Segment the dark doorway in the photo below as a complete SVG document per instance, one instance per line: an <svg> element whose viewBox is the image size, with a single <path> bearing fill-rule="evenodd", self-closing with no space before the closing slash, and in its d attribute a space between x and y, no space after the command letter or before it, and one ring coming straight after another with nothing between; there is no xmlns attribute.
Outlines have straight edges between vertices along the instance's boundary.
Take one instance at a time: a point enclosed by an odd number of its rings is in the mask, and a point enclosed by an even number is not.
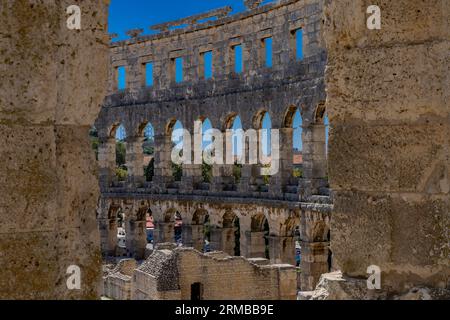
<svg viewBox="0 0 450 320"><path fill-rule="evenodd" d="M198 283L193 283L191 286L191 299L192 301L196 301L203 300L203 287L201 283L197 282Z"/></svg>

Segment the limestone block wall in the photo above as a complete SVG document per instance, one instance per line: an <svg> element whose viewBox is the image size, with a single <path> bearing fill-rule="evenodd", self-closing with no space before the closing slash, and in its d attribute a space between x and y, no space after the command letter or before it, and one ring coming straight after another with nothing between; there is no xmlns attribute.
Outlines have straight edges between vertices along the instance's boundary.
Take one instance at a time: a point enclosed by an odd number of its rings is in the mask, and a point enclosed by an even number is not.
<svg viewBox="0 0 450 320"><path fill-rule="evenodd" d="M331 244L334 266L350 277L367 277L366 270L369 265L378 265L382 271L382 290L404 291L413 286L421 285L448 289L450 272L449 161L449 18L450 2L443 0L421 1L417 0L377 1L382 13L381 30L370 31L366 27L366 9L372 2L361 0L326 1L324 36L328 53L328 65L326 75L327 99L326 106L331 124L329 151L329 177L335 200L331 229Z"/></svg>
<svg viewBox="0 0 450 320"><path fill-rule="evenodd" d="M182 299L190 299L191 295L191 285L194 283L201 283L203 290L203 298L209 300L215 300L228 299L232 300L239 299L243 300L254 299L260 300L273 299L277 300L282 299L287 300L296 298L296 282L297 276L295 267L287 265L278 265L258 266L250 263L241 257L225 258L220 259L203 255L196 251L182 248L177 250L179 251L178 263L179 275L179 281Z"/></svg>
<svg viewBox="0 0 450 320"><path fill-rule="evenodd" d="M2 63L0 67L2 78L0 82L0 135L2 139L0 154L2 161L0 173L0 264L2 271L0 282L0 299L49 299L98 298L100 285L100 251L95 209L98 197L98 184L95 174L95 160L87 134L97 115L106 92L108 68L108 54L106 30L108 0L91 0L82 2L82 29L78 31L69 30L66 26L66 9L74 1L18 1L6 0L0 2L0 48ZM81 290L68 290L66 286L66 270L71 264L81 267Z"/></svg>

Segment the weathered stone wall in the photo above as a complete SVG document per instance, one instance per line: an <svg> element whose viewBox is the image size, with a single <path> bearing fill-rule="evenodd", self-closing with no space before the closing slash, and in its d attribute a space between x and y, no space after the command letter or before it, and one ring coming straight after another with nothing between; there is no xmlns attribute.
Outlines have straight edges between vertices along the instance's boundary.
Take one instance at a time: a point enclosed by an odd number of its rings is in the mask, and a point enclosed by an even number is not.
<svg viewBox="0 0 450 320"><path fill-rule="evenodd" d="M366 9L372 2L360 0L337 1L327 1L324 36L329 57L326 75L327 101L326 105L331 124L329 151L329 176L335 199L331 230L331 243L334 267L343 271L344 275L354 277L367 277L366 270L369 265L378 265L382 271L382 290L406 292L410 287L420 285L448 289L450 272L449 211L449 53L449 18L450 2L444 0L422 1L417 0L377 1L382 11L382 29L371 31L366 28Z"/></svg>
<svg viewBox="0 0 450 320"><path fill-rule="evenodd" d="M122 298L128 295L130 286L132 291L132 299L139 300L191 300L191 285L195 283L201 283L202 291L201 298L207 300L295 300L297 291L297 273L294 266L282 264L269 265L267 260L260 261L238 257L231 257L221 252L215 252L203 254L191 248L178 248L170 250L166 249L157 250L134 271L134 276L127 277L119 272L112 272L104 278L106 288L114 287L114 291L107 292L109 298Z"/></svg>
<svg viewBox="0 0 450 320"><path fill-rule="evenodd" d="M203 293L204 299L213 300L225 299L226 300L264 300L268 299L281 300L295 300L297 291L296 274L296 270L293 266L285 265L275 265L259 266L249 263L244 258L239 257L220 259L201 254L191 249L178 249L181 251L178 258L179 280L182 299L190 299L191 291L191 284L196 283L201 283L203 287Z"/></svg>
<svg viewBox="0 0 450 320"><path fill-rule="evenodd" d="M66 26L66 8L75 1L16 1L6 0L0 2L0 48L2 81L0 81L0 135L2 139L0 154L2 161L0 181L0 265L2 272L0 283L0 299L47 299L98 298L100 285L100 255L95 210L98 197L98 184L95 174L95 162L88 138L88 132L96 117L105 94L108 61L106 28L108 0L82 1L82 31L71 31ZM81 290L68 291L66 285L66 270L71 265L78 265L81 269Z"/></svg>

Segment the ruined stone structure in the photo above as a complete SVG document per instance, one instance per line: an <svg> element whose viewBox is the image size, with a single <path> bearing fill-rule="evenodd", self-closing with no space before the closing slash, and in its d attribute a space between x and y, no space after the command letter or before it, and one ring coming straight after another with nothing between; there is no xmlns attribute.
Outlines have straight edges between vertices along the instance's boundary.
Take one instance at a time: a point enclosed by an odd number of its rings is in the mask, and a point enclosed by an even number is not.
<svg viewBox="0 0 450 320"><path fill-rule="evenodd" d="M0 154L2 161L0 176L0 265L3 274L0 280L0 299L90 299L99 297L101 278L101 259L99 247L99 236L95 215L95 209L99 193L95 170L95 161L88 137L88 133L98 113L106 91L107 74L108 40L106 29L108 1L102 0L83 1L82 12L82 30L69 30L66 25L66 9L75 1L20 1L2 0L0 4L0 75L0 135L2 139ZM66 283L68 276L66 272L71 264L80 267L82 280L80 290L68 290Z"/></svg>
<svg viewBox="0 0 450 320"><path fill-rule="evenodd" d="M101 197L98 214L103 255L116 254L118 212L124 212L128 255L137 259L144 258L146 244L145 216L152 213L155 223L155 242L173 242L174 212L183 218L183 244L201 250L203 243L203 225L208 215L211 226L211 248L235 254L234 223L239 218L240 236L240 254L246 257L266 257L265 221L269 226L269 257L272 262L295 264L295 249L294 232L304 218L302 240L305 290L312 290L322 273L329 271L329 221L331 202L327 185L324 75L326 55L320 40L323 0L297 1L285 0L259 7L259 1L248 1L249 10L229 17L230 8L217 9L211 12L151 27L160 33L141 37L142 30L131 30L129 40L112 43L110 50L110 79L109 92L95 126L100 139L99 154ZM260 173L260 165L243 164L241 181L236 182L232 175L232 165L213 165L211 183L203 183L201 165L184 163L182 181L174 181L171 168L172 132L175 123L178 119L191 134L195 120L209 119L213 127L225 133L239 115L243 129L261 129L264 113L270 113L273 128L280 131L280 171L266 185ZM303 131L303 176L295 179L292 174L293 150L293 117L298 107L301 111ZM144 129L149 122L153 127L155 146L155 173L152 181L145 181L143 166L143 149ZM126 131L126 163L129 178L123 182L117 181L115 174L115 133L120 124ZM273 63L270 68L265 66L264 41L267 37L273 39ZM212 78L204 78L204 52L212 52ZM242 46L243 72L235 72L234 47ZM178 57L183 59L183 81L176 82L175 64ZM118 90L118 68L126 69L126 89ZM146 86L146 63L153 64L153 86ZM296 58L297 42L296 35L302 31L303 59ZM251 150L259 154L262 150Z"/></svg>
<svg viewBox="0 0 450 320"><path fill-rule="evenodd" d="M382 30L369 30L366 26L368 1L359 0L326 1L324 38L327 46L328 62L326 78L327 96L326 108L332 125L329 148L329 177L334 196L334 208L331 226L331 243L334 267L342 271L343 277L325 277L321 289L328 287L330 298L362 298L387 297L395 293L405 293L414 287L445 290L450 288L449 189L449 68L450 2L445 0L427 1L412 0L376 1L382 12ZM378 265L381 270L381 290L368 291L364 279L369 265ZM406 297L414 297L421 290L415 289Z"/></svg>
<svg viewBox="0 0 450 320"><path fill-rule="evenodd" d="M250 300L295 300L297 295L296 278L296 270L293 266L284 264L270 264L264 259L246 259L242 257L232 257L222 252L214 252L203 254L193 248L172 248L166 246L154 251L151 256L138 267L133 270L131 268L136 262L131 259L121 261L117 267L107 273L104 277L105 296L116 300L126 300L130 297L134 300Z"/></svg>

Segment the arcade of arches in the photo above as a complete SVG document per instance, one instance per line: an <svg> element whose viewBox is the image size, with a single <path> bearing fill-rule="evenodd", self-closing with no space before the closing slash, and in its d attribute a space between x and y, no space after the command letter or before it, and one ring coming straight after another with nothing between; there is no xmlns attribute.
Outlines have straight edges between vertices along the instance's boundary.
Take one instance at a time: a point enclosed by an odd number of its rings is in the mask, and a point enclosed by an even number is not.
<svg viewBox="0 0 450 320"><path fill-rule="evenodd" d="M213 28L204 28L193 20L192 31L174 30L153 36L137 37L111 44L109 92L95 125L98 138L98 155L101 195L98 216L103 254L107 256L124 255L141 260L156 243L172 242L195 248L200 251L217 250L250 258L268 258L273 263L300 264L302 290L313 290L321 274L330 270L329 229L332 204L327 180L327 114L325 108L324 73L327 55L320 41L321 1L304 2L287 0L276 4L265 5L238 15L218 19ZM202 130L213 128L223 133L223 164L209 165L185 162L180 165L174 164L172 154L175 148L184 157L189 157L186 146L191 143L191 152L195 150L194 140L183 135L181 129L187 130L192 138L196 133L195 121L202 121ZM268 37L273 39L272 67L264 66L260 43ZM209 80L202 77L202 52L211 51L213 56L213 76ZM236 72L230 49L241 44L243 70ZM183 59L183 81L173 81L173 59ZM117 67L124 67L126 72L126 88L118 88ZM151 86L146 85L146 63L152 63L154 72ZM118 248L117 228L124 228L125 239ZM279 152L273 150L274 132L279 136ZM251 156L272 161L270 165L264 162L251 163ZM270 177L263 168L272 168L277 163L278 167ZM301 49L295 42L297 34L303 34ZM257 130L254 140L248 133L250 129ZM146 217L151 220L152 232L148 231ZM118 212L124 212L124 221L118 221ZM207 148L207 143L202 142L202 149ZM203 139L208 132L201 132Z"/></svg>

